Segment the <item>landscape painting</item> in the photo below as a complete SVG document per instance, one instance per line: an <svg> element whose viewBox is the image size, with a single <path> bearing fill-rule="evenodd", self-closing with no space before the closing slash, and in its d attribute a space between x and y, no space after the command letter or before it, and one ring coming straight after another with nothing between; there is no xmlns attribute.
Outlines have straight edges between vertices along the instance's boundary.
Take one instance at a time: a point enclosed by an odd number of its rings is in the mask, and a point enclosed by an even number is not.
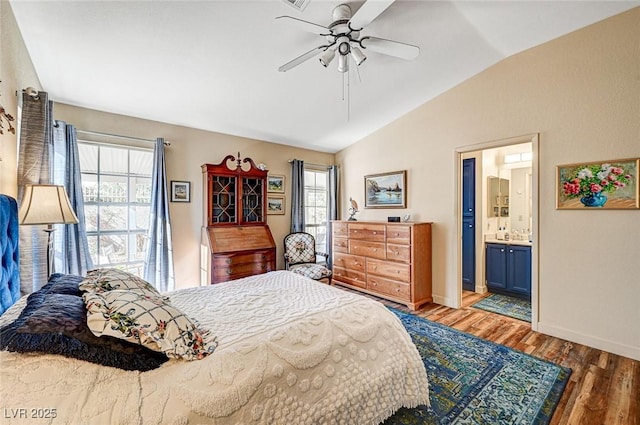
<svg viewBox="0 0 640 425"><path fill-rule="evenodd" d="M365 176L364 180L365 190L365 208L406 208L406 170L392 172Z"/></svg>

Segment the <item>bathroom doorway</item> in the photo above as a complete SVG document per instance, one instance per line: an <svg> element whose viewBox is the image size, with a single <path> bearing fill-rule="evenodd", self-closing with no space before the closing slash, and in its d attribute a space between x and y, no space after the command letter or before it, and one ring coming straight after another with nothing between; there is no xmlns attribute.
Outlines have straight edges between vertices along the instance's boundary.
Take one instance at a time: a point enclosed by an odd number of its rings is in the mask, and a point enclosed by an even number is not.
<svg viewBox="0 0 640 425"><path fill-rule="evenodd" d="M496 293L495 299L504 302L501 295L512 296L531 302L531 324L535 331L537 320L537 266L538 260L536 239L537 229L537 162L538 134L534 134L464 147L457 150L459 184L458 209L459 222L458 281L459 302L462 306L462 291L472 291L478 294Z"/></svg>

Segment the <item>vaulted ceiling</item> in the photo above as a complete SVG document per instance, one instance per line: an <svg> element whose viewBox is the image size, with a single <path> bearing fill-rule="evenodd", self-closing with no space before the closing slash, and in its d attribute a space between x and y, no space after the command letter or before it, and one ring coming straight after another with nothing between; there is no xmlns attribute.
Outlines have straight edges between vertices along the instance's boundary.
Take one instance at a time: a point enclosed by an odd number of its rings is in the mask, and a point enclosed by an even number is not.
<svg viewBox="0 0 640 425"><path fill-rule="evenodd" d="M302 13L282 0L242 1L14 1L10 3L43 88L58 102L185 126L329 152L335 152L363 138L420 105L509 56L640 5L640 1L438 1L397 0L361 33L420 46L420 55L411 62L364 49L367 59L358 69L360 81L353 68L345 76L337 71L335 61L326 69L314 58L287 72L278 72L278 67L326 41L323 37L304 31L275 18L284 15L329 26L333 7L347 2L355 14L364 2L311 0Z"/></svg>

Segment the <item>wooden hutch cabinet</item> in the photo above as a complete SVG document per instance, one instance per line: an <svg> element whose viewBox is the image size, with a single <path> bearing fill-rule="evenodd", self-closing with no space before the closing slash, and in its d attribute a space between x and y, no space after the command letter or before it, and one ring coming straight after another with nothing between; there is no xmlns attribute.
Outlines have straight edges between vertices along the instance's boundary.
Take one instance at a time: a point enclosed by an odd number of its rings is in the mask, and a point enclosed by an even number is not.
<svg viewBox="0 0 640 425"><path fill-rule="evenodd" d="M345 221L333 221L333 280L336 284L404 304L414 310L426 303L432 302L431 223L400 223Z"/></svg>
<svg viewBox="0 0 640 425"><path fill-rule="evenodd" d="M239 156L227 155L220 164L202 164L204 196L204 225L202 229L202 266L201 277L202 283L213 284L276 270L276 259L275 244L266 220L266 183L267 171L259 169L250 157L241 160Z"/></svg>

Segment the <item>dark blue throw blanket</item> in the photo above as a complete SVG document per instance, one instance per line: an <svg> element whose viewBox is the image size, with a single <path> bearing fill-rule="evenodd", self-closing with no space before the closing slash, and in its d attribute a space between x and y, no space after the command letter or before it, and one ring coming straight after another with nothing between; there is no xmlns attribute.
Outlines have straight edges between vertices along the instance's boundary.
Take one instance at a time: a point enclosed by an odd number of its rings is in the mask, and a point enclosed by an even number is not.
<svg viewBox="0 0 640 425"><path fill-rule="evenodd" d="M2 314L20 298L20 292L19 255L18 245L19 237L18 225L17 204L15 199L5 195L0 195L0 258L1 262L0 273L0 315Z"/></svg>

